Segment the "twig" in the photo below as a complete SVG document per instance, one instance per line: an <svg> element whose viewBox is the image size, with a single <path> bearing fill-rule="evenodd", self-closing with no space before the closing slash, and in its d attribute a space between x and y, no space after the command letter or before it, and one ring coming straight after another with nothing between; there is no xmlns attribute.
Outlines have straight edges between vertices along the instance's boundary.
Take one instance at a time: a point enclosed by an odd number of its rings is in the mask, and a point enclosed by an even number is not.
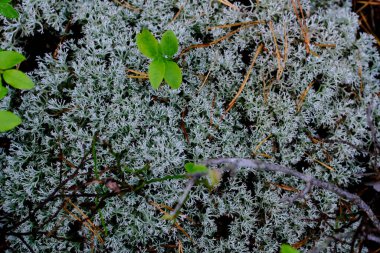
<svg viewBox="0 0 380 253"><path fill-rule="evenodd" d="M180 58L186 53L192 49L197 48L203 48L211 46L216 44L230 37L244 28L248 27L247 26L243 26L238 28L237 29L232 31L221 37L209 43L198 44L192 45L188 47L183 49L178 57L179 58Z"/></svg>
<svg viewBox="0 0 380 253"><path fill-rule="evenodd" d="M227 0L218 0L219 2L237 11L240 11L239 8L235 5L231 3Z"/></svg>
<svg viewBox="0 0 380 253"><path fill-rule="evenodd" d="M282 73L283 73L282 58L280 54L277 42L277 39L274 32L273 23L271 20L269 23L269 27L272 34L273 40L275 47L276 56L278 65L277 74L276 78L278 79L276 80L280 80Z"/></svg>
<svg viewBox="0 0 380 253"><path fill-rule="evenodd" d="M35 253L35 252L31 247L25 240L23 237L23 236L15 234L13 235L20 239L22 243L26 246L31 253Z"/></svg>
<svg viewBox="0 0 380 253"><path fill-rule="evenodd" d="M257 20L255 21L249 21L241 22L230 24L216 25L218 26L208 27L207 29L208 31L221 28L229 28L239 26L248 26L262 24L266 24L266 21L262 20Z"/></svg>
<svg viewBox="0 0 380 253"><path fill-rule="evenodd" d="M196 173L191 175L190 174L190 178L184 191L176 206L172 212L170 214L173 219L177 217L179 213L179 211L185 202L192 188L197 180L201 177L205 175L205 173Z"/></svg>
<svg viewBox="0 0 380 253"><path fill-rule="evenodd" d="M121 6L131 10L135 12L140 12L141 10L141 9L132 5L127 2L116 0L111 0L115 3Z"/></svg>
<svg viewBox="0 0 380 253"><path fill-rule="evenodd" d="M238 98L239 97L248 81L253 68L258 56L261 52L264 46L263 44L260 44L256 51L248 70L240 87L237 93L230 103L229 103L228 107L220 119L222 121L227 113L230 111L236 102Z"/></svg>
<svg viewBox="0 0 380 253"><path fill-rule="evenodd" d="M314 186L332 192L356 205L366 214L378 231L380 231L380 222L370 207L358 196L354 194L348 192L331 183L319 180L313 177L291 169L284 166L265 162L258 160L235 158L221 158L217 159L210 159L203 162L204 165L213 166L211 165L227 164L231 165L236 168L251 168L260 171L268 171L279 172L296 177L303 180L310 185L310 189Z"/></svg>
<svg viewBox="0 0 380 253"><path fill-rule="evenodd" d="M188 1L188 0L185 1L185 2L179 9L172 19L167 25L168 26L174 22L178 17L184 8Z"/></svg>

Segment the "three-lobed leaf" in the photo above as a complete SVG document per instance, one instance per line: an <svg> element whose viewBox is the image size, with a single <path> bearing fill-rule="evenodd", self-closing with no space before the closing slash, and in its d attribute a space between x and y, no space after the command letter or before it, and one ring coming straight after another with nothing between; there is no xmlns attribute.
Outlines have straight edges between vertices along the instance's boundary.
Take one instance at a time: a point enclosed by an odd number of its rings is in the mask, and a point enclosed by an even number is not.
<svg viewBox="0 0 380 253"><path fill-rule="evenodd" d="M5 70L13 67L25 60L25 57L21 54L17 52L13 51L0 51L0 69Z"/></svg>
<svg viewBox="0 0 380 253"><path fill-rule="evenodd" d="M11 1L6 1L2 0L4 1L0 1L0 14L7 18L17 18L19 17L19 13L8 3Z"/></svg>
<svg viewBox="0 0 380 253"><path fill-rule="evenodd" d="M22 123L21 119L16 115L11 112L3 110L0 110L0 132L5 132L10 130Z"/></svg>
<svg viewBox="0 0 380 253"><path fill-rule="evenodd" d="M165 80L172 89L178 89L180 86L182 82L182 75L181 70L177 64L178 63L176 63L172 61L165 61L165 73L164 78Z"/></svg>
<svg viewBox="0 0 380 253"><path fill-rule="evenodd" d="M154 89L158 89L164 77L165 73L165 61L161 59L156 59L158 60L153 60L151 64L150 63L148 71L149 81L150 81L152 86Z"/></svg>
<svg viewBox="0 0 380 253"><path fill-rule="evenodd" d="M4 79L7 83L15 88L24 90L28 90L33 88L34 86L34 84L32 80L24 73L20 71L15 69L10 69L12 70L8 70L4 71L3 76Z"/></svg>
<svg viewBox="0 0 380 253"><path fill-rule="evenodd" d="M168 58L170 58L174 56L177 53L178 49L178 40L175 35L173 31L169 30L164 33L160 42L160 46L163 54Z"/></svg>
<svg viewBox="0 0 380 253"><path fill-rule="evenodd" d="M298 250L287 244L282 244L281 246L280 253L301 253Z"/></svg>
<svg viewBox="0 0 380 253"><path fill-rule="evenodd" d="M137 36L137 45L140 52L147 57L153 59L158 55L159 51L159 44L157 40L150 31L144 28L141 33L140 32Z"/></svg>

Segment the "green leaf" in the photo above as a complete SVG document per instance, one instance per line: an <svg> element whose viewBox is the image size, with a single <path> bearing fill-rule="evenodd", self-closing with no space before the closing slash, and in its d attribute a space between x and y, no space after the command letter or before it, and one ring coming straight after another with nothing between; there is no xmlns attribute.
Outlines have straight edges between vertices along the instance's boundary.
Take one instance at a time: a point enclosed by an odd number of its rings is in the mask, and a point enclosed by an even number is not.
<svg viewBox="0 0 380 253"><path fill-rule="evenodd" d="M20 118L11 112L3 110L0 110L0 132L5 132L10 130L14 128L20 124L22 122Z"/></svg>
<svg viewBox="0 0 380 253"><path fill-rule="evenodd" d="M174 56L177 53L178 49L178 41L173 31L169 30L163 34L160 44L161 49L163 54L168 57L170 58Z"/></svg>
<svg viewBox="0 0 380 253"><path fill-rule="evenodd" d="M25 57L21 54L17 52L13 51L0 51L0 69L4 69L3 70L11 68L25 60Z"/></svg>
<svg viewBox="0 0 380 253"><path fill-rule="evenodd" d="M10 3L12 1L10 0L0 0L0 3Z"/></svg>
<svg viewBox="0 0 380 253"><path fill-rule="evenodd" d="M287 244L282 244L281 246L280 253L301 253L298 250Z"/></svg>
<svg viewBox="0 0 380 253"><path fill-rule="evenodd" d="M149 66L148 73L149 79L151 84L154 89L158 89L164 77L165 71L165 64L163 60L159 59L157 60L153 60L152 62Z"/></svg>
<svg viewBox="0 0 380 253"><path fill-rule="evenodd" d="M20 71L15 69L10 69L12 70L8 70L4 71L3 76L4 79L7 83L15 88L24 90L28 90L33 88L34 86L34 84L32 80L24 73Z"/></svg>
<svg viewBox="0 0 380 253"><path fill-rule="evenodd" d="M3 87L0 83L0 99L4 98L8 93L8 89L5 87Z"/></svg>
<svg viewBox="0 0 380 253"><path fill-rule="evenodd" d="M6 3L0 2L0 14L7 18L18 18L19 16L19 14L10 4Z"/></svg>
<svg viewBox="0 0 380 253"><path fill-rule="evenodd" d="M157 40L149 30L145 29L143 29L141 33L137 34L137 45L140 52L147 57L152 59L156 57L158 54L159 44Z"/></svg>
<svg viewBox="0 0 380 253"><path fill-rule="evenodd" d="M199 164L190 163L186 163L185 165L185 169L187 172L187 173L191 174L200 173L204 173L208 172L208 170L206 166Z"/></svg>
<svg viewBox="0 0 380 253"><path fill-rule="evenodd" d="M180 86L182 82L182 75L181 70L177 64L175 62L171 61L166 61L165 64L165 73L164 78L165 80L169 85L172 89L178 89Z"/></svg>

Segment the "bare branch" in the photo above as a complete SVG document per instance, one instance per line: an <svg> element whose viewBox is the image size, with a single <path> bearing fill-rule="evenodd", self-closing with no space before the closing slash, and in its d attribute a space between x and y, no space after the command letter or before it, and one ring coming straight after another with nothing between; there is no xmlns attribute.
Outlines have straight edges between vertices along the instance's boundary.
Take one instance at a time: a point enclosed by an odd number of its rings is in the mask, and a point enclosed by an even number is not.
<svg viewBox="0 0 380 253"><path fill-rule="evenodd" d="M174 219L178 215L179 211L183 205L186 200L189 193L190 193L191 189L199 178L207 174L203 173L196 173L194 174L189 175L190 177L190 178L184 191L184 192L181 197L173 211L172 210L171 215Z"/></svg>
<svg viewBox="0 0 380 253"><path fill-rule="evenodd" d="M303 180L312 187L314 186L323 189L327 190L334 193L356 205L366 214L378 231L380 231L380 222L370 207L358 196L354 194L348 192L331 183L319 180L309 175L304 174L286 167L285 166L268 163L258 160L235 158L221 158L217 159L210 159L203 162L203 164L208 166L213 165L228 164L232 165L236 168L251 168L260 171L266 171L279 172L296 177ZM308 190L308 186L306 186L305 190Z"/></svg>

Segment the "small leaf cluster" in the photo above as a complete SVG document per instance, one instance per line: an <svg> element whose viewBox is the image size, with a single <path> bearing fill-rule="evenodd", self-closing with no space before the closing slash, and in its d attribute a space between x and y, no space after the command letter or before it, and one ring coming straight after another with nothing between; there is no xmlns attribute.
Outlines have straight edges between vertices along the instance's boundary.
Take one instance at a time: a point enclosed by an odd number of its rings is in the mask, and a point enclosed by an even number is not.
<svg viewBox="0 0 380 253"><path fill-rule="evenodd" d="M0 0L0 15L1 15L7 18L17 18L19 17L19 13L9 4L11 1L12 0Z"/></svg>
<svg viewBox="0 0 380 253"><path fill-rule="evenodd" d="M26 90L33 89L34 85L33 81L23 72L13 68L18 64L25 60L25 57L21 54L17 52L13 51L0 51L0 99L4 98L8 93L8 89L3 86L3 80L9 85L17 89ZM0 132L5 132L14 128L21 123L21 119L17 116L11 112L4 110L0 110Z"/></svg>
<svg viewBox="0 0 380 253"><path fill-rule="evenodd" d="M194 174L202 174L207 175L207 180L203 181L201 181L207 188L211 189L218 185L220 181L221 177L221 173L218 170L214 169L208 169L205 165L192 163L186 163L185 165L185 169L187 173L191 175Z"/></svg>
<svg viewBox="0 0 380 253"><path fill-rule="evenodd" d="M178 41L173 31L169 30L164 33L160 42L157 41L157 40L149 30L143 28L142 32L137 35L137 45L140 52L144 55L152 60L148 70L149 81L154 89L158 89L161 83L164 79L173 90L179 88L182 82L182 75L181 70L177 64L171 58L177 53L178 49Z"/></svg>

